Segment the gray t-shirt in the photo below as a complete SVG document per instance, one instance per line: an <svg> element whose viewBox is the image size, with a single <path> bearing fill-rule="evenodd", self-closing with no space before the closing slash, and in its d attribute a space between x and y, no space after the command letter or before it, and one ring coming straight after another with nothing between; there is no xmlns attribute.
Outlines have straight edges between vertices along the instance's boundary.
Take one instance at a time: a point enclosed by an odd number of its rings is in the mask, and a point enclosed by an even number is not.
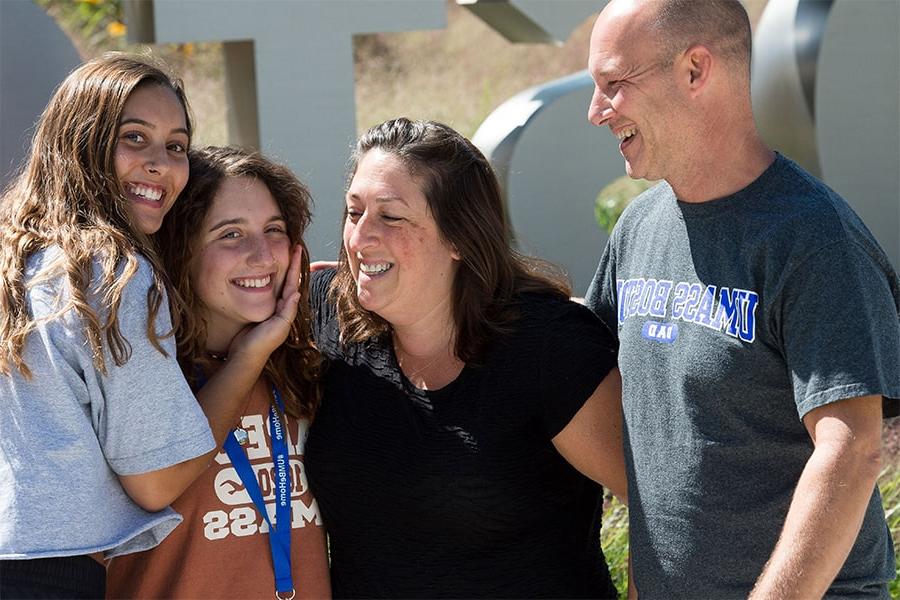
<svg viewBox="0 0 900 600"><path fill-rule="evenodd" d="M80 317L73 311L51 321L40 321L67 300L68 287L62 277L39 283L27 290L27 303L38 324L26 341L24 358L33 375L29 381L16 372L0 379L0 559L20 559L75 555L104 551L108 557L155 547L182 519L171 508L152 514L141 509L127 496L116 477L161 469L208 452L215 445L205 417L180 371L173 337L159 340L169 357L164 356L147 340L147 294L152 282L151 266L140 258L138 270L124 290L118 315L120 329L131 348L131 358L119 368L106 350L107 376L96 370ZM26 281L60 254L56 248L35 253L27 262ZM164 300L154 326L161 335L171 329L168 303Z"/></svg>
<svg viewBox="0 0 900 600"><path fill-rule="evenodd" d="M796 483L814 447L800 419L811 409L845 398L878 394L895 399L900 397L900 280L870 233L841 198L781 155L755 182L732 196L700 204L678 202L669 184L661 183L635 200L622 217L608 245L587 296L587 304L619 336L634 573L641 598L746 598L776 544ZM885 582L894 577L893 549L877 489L871 497L860 534L829 594L887 597Z"/></svg>

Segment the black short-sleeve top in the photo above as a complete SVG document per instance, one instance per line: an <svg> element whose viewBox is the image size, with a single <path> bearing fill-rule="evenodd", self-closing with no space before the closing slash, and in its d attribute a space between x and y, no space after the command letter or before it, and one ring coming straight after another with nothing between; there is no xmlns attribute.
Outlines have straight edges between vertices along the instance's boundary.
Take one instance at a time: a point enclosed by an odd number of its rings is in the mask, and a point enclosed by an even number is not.
<svg viewBox="0 0 900 600"><path fill-rule="evenodd" d="M334 307L326 299L333 271L315 272L311 287L315 338L327 360L323 401L309 434L306 459L307 475L330 535L334 597L452 598L469 597L605 597L614 593L598 541L602 489L573 469L557 452L551 440L567 425L616 362L610 334L591 312L574 302L535 295L522 295L515 304L519 317L507 333L492 341L480 365L466 365L456 380L436 391L417 390L402 374L390 343L377 339L361 344L341 345Z"/></svg>

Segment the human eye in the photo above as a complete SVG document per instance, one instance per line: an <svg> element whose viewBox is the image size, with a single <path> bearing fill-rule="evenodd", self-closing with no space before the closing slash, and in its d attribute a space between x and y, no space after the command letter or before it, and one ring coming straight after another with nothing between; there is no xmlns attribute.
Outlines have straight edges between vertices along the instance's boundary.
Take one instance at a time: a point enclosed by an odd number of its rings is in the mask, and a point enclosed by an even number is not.
<svg viewBox="0 0 900 600"><path fill-rule="evenodd" d="M145 142L146 140L145 136L141 133L136 131L127 131L121 134L120 138L128 141L135 144L140 144Z"/></svg>
<svg viewBox="0 0 900 600"><path fill-rule="evenodd" d="M187 152L187 144L180 142L171 142L167 147L169 151L175 153L179 154L183 154Z"/></svg>
<svg viewBox="0 0 900 600"><path fill-rule="evenodd" d="M401 217L396 216L389 214L382 214L382 219L385 221L390 223L394 223L399 222L405 220Z"/></svg>
<svg viewBox="0 0 900 600"><path fill-rule="evenodd" d="M346 211L347 213L347 219L353 223L355 223L361 218L363 213L358 208L348 207Z"/></svg>
<svg viewBox="0 0 900 600"><path fill-rule="evenodd" d="M237 239L241 237L240 231L236 230L227 230L220 235L218 239L230 240Z"/></svg>
<svg viewBox="0 0 900 600"><path fill-rule="evenodd" d="M279 234L286 234L286 229L284 225L278 224L273 224L266 228L266 233Z"/></svg>

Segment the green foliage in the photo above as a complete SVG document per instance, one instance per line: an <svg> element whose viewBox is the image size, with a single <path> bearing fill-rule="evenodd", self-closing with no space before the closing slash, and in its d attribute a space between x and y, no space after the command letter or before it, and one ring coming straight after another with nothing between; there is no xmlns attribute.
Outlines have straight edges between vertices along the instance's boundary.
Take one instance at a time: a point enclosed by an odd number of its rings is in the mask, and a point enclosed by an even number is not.
<svg viewBox="0 0 900 600"><path fill-rule="evenodd" d="M44 9L62 26L82 52L89 49L101 48L105 50L121 50L125 48L125 37L126 29L123 19L123 13L120 0L35 0L36 4Z"/></svg>
<svg viewBox="0 0 900 600"><path fill-rule="evenodd" d="M882 471L879 481L879 486L882 497L882 501L895 548L895 577L889 586L889 597L894 598L900 598L900 466L893 464Z"/></svg>
<svg viewBox="0 0 900 600"><path fill-rule="evenodd" d="M601 535L601 545L614 582L621 596L624 597L627 590L627 574L629 545L628 530L628 509L612 496L608 496L605 502Z"/></svg>
<svg viewBox="0 0 900 600"><path fill-rule="evenodd" d="M631 200L647 189L653 186L657 182L640 179L632 179L626 175L615 180L602 189L595 202L595 217L600 227L610 233L618 219Z"/></svg>

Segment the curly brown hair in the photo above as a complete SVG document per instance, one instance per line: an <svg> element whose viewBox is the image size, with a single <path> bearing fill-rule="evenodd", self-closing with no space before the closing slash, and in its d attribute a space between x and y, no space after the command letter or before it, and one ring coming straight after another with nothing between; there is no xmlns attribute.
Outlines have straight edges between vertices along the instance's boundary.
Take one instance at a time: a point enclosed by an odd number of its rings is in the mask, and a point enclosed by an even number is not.
<svg viewBox="0 0 900 600"><path fill-rule="evenodd" d="M311 219L312 198L308 190L287 167L274 163L257 153L234 147L210 147L189 152L190 171L188 183L156 235L163 264L177 293L173 308L179 318L175 333L179 361L186 377L196 389L199 383L199 371L211 365L206 346L207 324L201 316L204 303L195 292L191 276L198 249L197 234L225 178L249 177L264 183L275 200L285 220L288 235L292 244L303 244L303 234ZM272 353L263 371L282 393L286 412L295 417L312 418L319 403L320 356L312 341L309 301L309 259L304 244L300 304L288 340Z"/></svg>
<svg viewBox="0 0 900 600"><path fill-rule="evenodd" d="M137 270L139 254L152 265L154 283L148 291L148 340L164 355L158 340L172 333L158 334L153 327L168 287L150 238L132 223L123 190L115 171L115 153L120 122L127 99L139 86L160 85L173 91L182 105L189 137L191 124L188 105L181 81L170 74L163 65L119 53L109 53L79 66L60 84L39 120L28 157L0 200L0 373L8 375L16 368L25 377L32 376L22 357L25 340L36 325L26 306L26 288L40 280L65 276L71 296L50 319L74 309L82 318L96 369L106 374L103 346L104 338L115 364L121 366L130 356L130 344L121 334L118 324L118 311L124 289ZM38 280L26 282L24 272L27 259L39 250L56 246L61 250L61 260L38 276ZM99 311L92 307L87 298L94 293L100 301ZM94 274L94 266L99 265L100 274ZM96 279L97 289L88 289Z"/></svg>

